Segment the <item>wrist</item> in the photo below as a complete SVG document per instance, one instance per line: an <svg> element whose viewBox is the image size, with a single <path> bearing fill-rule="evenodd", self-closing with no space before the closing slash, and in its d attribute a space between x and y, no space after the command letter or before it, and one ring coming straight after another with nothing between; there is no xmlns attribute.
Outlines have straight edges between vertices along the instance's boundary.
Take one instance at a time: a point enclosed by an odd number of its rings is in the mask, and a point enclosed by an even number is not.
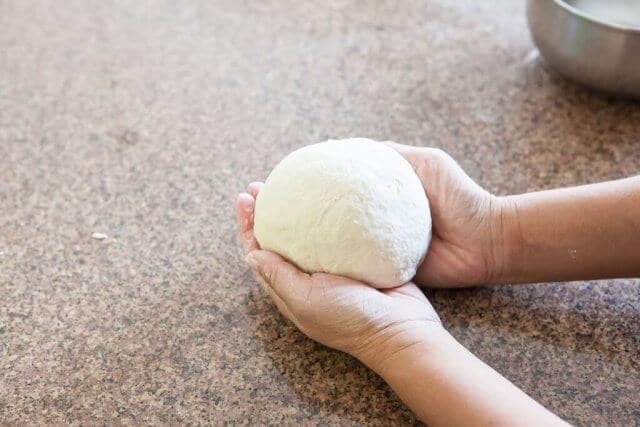
<svg viewBox="0 0 640 427"><path fill-rule="evenodd" d="M493 196L491 212L491 255L493 259L493 270L489 280L489 284L500 284L509 283L516 279L514 273L514 261L522 245L522 236L519 219L518 196Z"/></svg>
<svg viewBox="0 0 640 427"><path fill-rule="evenodd" d="M451 335L445 330L441 323L433 321L418 321L386 328L384 332L373 338L357 352L351 354L381 376L405 362L402 361L410 360L417 354L424 355L431 352L436 352L443 348L443 344L450 341L455 341Z"/></svg>

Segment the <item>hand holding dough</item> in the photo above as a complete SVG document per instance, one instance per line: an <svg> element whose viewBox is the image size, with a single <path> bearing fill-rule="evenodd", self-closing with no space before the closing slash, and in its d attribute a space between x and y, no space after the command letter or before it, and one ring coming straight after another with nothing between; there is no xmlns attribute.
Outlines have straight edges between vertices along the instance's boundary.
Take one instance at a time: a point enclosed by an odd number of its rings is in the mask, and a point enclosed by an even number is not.
<svg viewBox="0 0 640 427"><path fill-rule="evenodd" d="M254 223L255 236L262 249L274 251L292 262L306 272L326 272L364 281L378 288L396 287L410 280L426 254L431 236L431 219L428 201L421 183L408 162L394 150L380 143L362 138L344 140L333 140L304 147L289 154L272 171L257 198Z"/></svg>

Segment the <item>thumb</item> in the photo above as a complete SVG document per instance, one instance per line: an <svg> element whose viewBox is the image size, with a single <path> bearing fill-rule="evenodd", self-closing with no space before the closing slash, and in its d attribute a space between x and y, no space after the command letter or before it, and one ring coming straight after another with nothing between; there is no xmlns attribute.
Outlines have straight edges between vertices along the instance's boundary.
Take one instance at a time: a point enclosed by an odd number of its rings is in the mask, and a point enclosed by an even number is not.
<svg viewBox="0 0 640 427"><path fill-rule="evenodd" d="M249 267L257 273L266 283L274 294L289 307L296 307L305 302L308 291L311 284L309 276L301 271L278 255L270 251L262 250L254 250L248 254L246 260Z"/></svg>
<svg viewBox="0 0 640 427"><path fill-rule="evenodd" d="M388 147L398 152L402 156L413 166L417 164L423 159L424 155L425 147L420 147L400 144L392 141L383 141L382 143Z"/></svg>

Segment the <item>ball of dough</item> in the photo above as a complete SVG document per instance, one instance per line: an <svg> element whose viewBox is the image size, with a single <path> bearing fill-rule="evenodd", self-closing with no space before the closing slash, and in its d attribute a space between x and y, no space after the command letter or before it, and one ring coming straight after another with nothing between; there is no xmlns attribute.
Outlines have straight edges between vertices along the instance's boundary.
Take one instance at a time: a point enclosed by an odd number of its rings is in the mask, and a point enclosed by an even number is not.
<svg viewBox="0 0 640 427"><path fill-rule="evenodd" d="M428 200L420 181L409 163L396 151L381 143L361 138L334 140L306 146L291 153L278 164L268 177L257 198L254 221L255 236L262 249L274 251L309 273L322 272L345 276L366 282L378 288L396 287L410 280L426 254L431 236L431 218Z"/></svg>

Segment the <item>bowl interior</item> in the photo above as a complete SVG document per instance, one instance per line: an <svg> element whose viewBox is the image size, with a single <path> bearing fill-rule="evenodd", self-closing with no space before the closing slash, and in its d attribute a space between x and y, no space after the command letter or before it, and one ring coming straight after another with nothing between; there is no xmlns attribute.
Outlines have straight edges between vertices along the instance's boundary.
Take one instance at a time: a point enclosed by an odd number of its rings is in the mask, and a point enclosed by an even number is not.
<svg viewBox="0 0 640 427"><path fill-rule="evenodd" d="M640 0L555 0L561 4L567 6L574 11L588 18L604 24L640 31Z"/></svg>

